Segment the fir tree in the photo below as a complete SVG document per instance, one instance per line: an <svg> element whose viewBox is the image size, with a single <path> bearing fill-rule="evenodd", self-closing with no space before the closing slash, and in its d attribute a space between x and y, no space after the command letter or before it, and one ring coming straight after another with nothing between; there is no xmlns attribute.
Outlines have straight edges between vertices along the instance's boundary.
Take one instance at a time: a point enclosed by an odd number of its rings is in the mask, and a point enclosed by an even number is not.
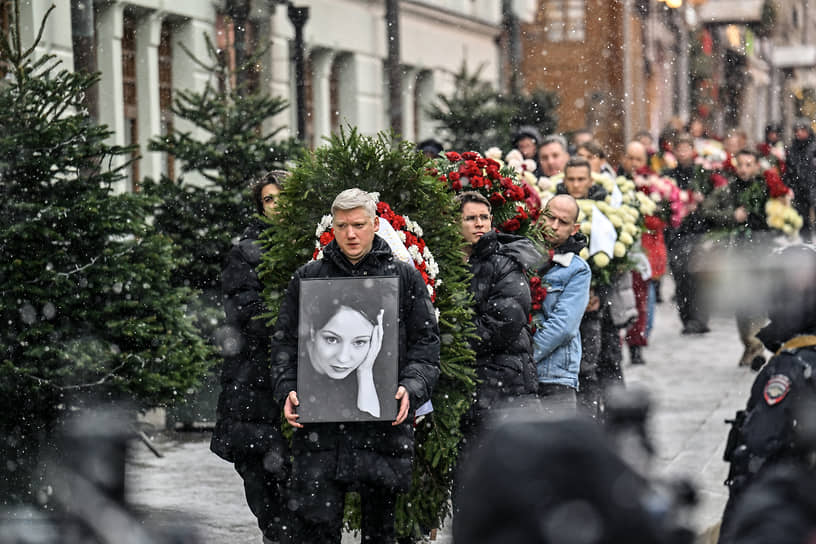
<svg viewBox="0 0 816 544"><path fill-rule="evenodd" d="M124 177L122 163L132 150L106 144L110 131L94 124L81 104L85 92L97 82L98 76L63 71L54 57L33 58L33 47L23 52L19 38L19 21L12 19L12 34L0 38L0 58L10 72L0 90L0 189L4 208L0 217L0 313L4 322L0 336L0 481L0 502L28 502L39 486L30 482L40 449L48 444L52 427L61 414L91 402L125 400L150 407L174 401L178 393L195 384L206 369L209 349L201 340L185 310L192 292L172 285L176 263L169 238L156 233L147 220L154 204L142 194L115 194L111 186Z"/></svg>
<svg viewBox="0 0 816 544"><path fill-rule="evenodd" d="M513 137L520 126L527 125L534 126L543 134L550 134L557 129L557 116L555 112L559 104L558 94L540 88L528 94L509 96L497 91L488 83L479 79L481 69L471 74L464 65L455 77L455 88L452 96L438 95L438 103L432 105L428 111L429 116L440 124L441 135L451 150L483 152L491 146L499 146L504 152L509 151Z"/></svg>
<svg viewBox="0 0 816 544"><path fill-rule="evenodd" d="M441 338L441 376L433 395L434 413L417 427L414 478L411 493L400 498L397 513L397 528L402 535L419 537L423 528L439 527L447 514L449 492L460 439L459 419L469 407L475 387L474 355L468 346L467 337L473 334L471 300L468 290L470 276L463 258L458 206L451 192L429 172L425 157L408 142L397 143L382 134L376 138L365 137L352 129L333 136L326 144L301 160L287 180L277 205L272 224L263 237L265 249L261 272L273 320L283 293L294 271L311 259L315 246L315 227L329 211L333 200L342 190L353 187L380 194L380 201L389 203L397 214L408 216L422 226L425 242L437 259L441 281L436 297ZM357 519L353 512L350 520Z"/></svg>
<svg viewBox="0 0 816 544"><path fill-rule="evenodd" d="M225 55L218 55L207 38L212 64L205 65L213 76L202 91L179 90L175 96L172 111L178 117L186 120L207 133L207 139L198 139L190 132L175 131L168 135L151 141L150 150L171 153L181 166L181 174L175 179L164 178L158 183L146 179L144 191L160 196L162 201L156 212L156 226L176 243L185 262L176 278L177 283L200 289L204 294L201 310L207 315L199 320L207 337L222 319L220 303L220 276L224 258L234 238L240 235L255 211L248 190L253 180L269 170L284 168L287 160L299 151L300 145L292 139L276 140L283 126L267 131L263 127L287 108L286 100L260 92L250 92L245 86L231 87L229 82L235 79L224 61ZM185 183L185 173L195 172L208 181L206 187Z"/></svg>

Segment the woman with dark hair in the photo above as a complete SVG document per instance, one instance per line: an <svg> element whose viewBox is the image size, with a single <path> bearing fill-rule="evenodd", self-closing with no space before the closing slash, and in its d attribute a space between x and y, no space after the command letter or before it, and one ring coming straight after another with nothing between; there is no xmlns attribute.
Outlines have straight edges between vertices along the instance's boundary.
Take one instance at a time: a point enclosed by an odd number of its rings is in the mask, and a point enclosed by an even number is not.
<svg viewBox="0 0 816 544"><path fill-rule="evenodd" d="M321 394L314 402L302 403L301 412L310 407L319 412L326 407L331 407L331 414L343 420L380 418L385 408L381 403L376 384L384 379L383 372L378 372L375 381L375 364L380 354L383 342L383 317L389 304L379 292L376 296L341 286L333 289L331 295L315 297L302 307L301 334L303 349L301 356L309 361L310 365L304 365L303 371L313 371L310 381L314 395ZM383 397L390 400L390 394Z"/></svg>
<svg viewBox="0 0 816 544"><path fill-rule="evenodd" d="M266 541L279 542L280 518L283 512L282 489L288 473L286 441L280 433L280 408L274 400L269 374L269 356L272 332L263 319L256 318L266 311L261 295L262 285L255 271L261 260L261 247L255 242L268 225L261 217L253 217L238 242L232 246L222 271L222 292L226 321L217 338L224 358L221 376L222 391L219 396L216 422L210 445L212 451L234 465L244 482L247 503L255 516ZM262 176L252 187L251 192L254 210L268 217L274 213L275 202L281 190L285 172L271 172Z"/></svg>

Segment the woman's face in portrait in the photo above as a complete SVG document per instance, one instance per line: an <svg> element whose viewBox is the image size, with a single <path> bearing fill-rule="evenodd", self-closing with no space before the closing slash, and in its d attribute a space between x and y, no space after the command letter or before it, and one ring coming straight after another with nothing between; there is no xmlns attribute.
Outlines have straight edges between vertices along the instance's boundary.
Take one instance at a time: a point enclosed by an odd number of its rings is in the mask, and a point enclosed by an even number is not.
<svg viewBox="0 0 816 544"><path fill-rule="evenodd" d="M310 359L314 368L318 373L337 380L344 379L361 365L366 358L370 347L374 325L359 312L345 306L341 307L321 329L311 331L312 339L310 353Z"/></svg>

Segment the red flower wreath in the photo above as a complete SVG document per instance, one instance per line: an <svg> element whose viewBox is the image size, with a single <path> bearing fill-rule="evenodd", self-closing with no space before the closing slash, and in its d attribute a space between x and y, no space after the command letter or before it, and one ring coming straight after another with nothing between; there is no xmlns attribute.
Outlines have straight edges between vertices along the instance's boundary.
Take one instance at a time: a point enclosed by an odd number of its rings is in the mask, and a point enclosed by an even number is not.
<svg viewBox="0 0 816 544"><path fill-rule="evenodd" d="M407 251L414 266L420 273L427 287L432 303L436 298L436 289L442 282L438 277L439 269L434 257L428 248L422 236L423 232L420 226L409 218L395 213L387 203L379 202L377 206L377 215L391 226ZM316 227L316 243L312 259L317 260L323 257L323 249L335 238L332 226L332 219L331 215L325 215Z"/></svg>
<svg viewBox="0 0 816 544"><path fill-rule="evenodd" d="M481 193L491 202L498 229L506 233L523 234L538 220L538 210L528 210L525 200L530 196L529 187L520 181L518 172L513 168L506 166L491 158L486 158L473 151L461 153L451 151L445 154L446 159L435 159L431 173L456 193L471 190Z"/></svg>

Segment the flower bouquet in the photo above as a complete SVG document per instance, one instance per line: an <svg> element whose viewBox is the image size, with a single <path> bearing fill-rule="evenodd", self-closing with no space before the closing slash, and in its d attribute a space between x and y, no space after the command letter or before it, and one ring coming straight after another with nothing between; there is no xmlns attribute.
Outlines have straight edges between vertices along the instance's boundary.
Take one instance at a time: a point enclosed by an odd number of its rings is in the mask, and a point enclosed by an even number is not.
<svg viewBox="0 0 816 544"><path fill-rule="evenodd" d="M456 193L464 191L475 191L484 195L492 204L494 220L494 225L500 230L506 233L530 236L539 215L539 209L528 209L525 199L530 196L529 189L521 180L521 176L517 170L492 158L483 157L479 153L470 151L461 154L452 151L446 153L444 158L433 159L435 167L432 173L451 190Z"/></svg>
<svg viewBox="0 0 816 544"><path fill-rule="evenodd" d="M655 214L666 223L677 229L683 220L690 212L694 200L691 191L680 189L672 178L658 175L654 173L635 175L634 182L637 189L648 196L656 205Z"/></svg>
<svg viewBox="0 0 816 544"><path fill-rule="evenodd" d="M642 215L634 205L622 204L616 208L606 202L579 198L578 203L580 209L579 218L581 222L580 230L589 240L588 246L580 251L580 256L590 264L593 285L606 285L611 284L615 276L632 269L634 265L629 258L629 251L641 235Z"/></svg>
<svg viewBox="0 0 816 544"><path fill-rule="evenodd" d="M783 233L790 238L796 237L803 224L803 219L784 197L770 198L766 201L765 208L766 218L768 226Z"/></svg>

